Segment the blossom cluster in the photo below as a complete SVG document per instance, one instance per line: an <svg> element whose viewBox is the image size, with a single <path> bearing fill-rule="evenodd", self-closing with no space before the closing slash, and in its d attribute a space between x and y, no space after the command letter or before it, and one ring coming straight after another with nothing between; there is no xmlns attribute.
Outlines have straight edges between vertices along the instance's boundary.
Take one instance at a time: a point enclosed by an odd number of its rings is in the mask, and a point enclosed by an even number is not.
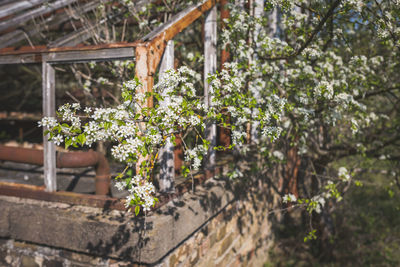
<svg viewBox="0 0 400 267"><path fill-rule="evenodd" d="M117 160L124 163L129 167L136 167L139 174L133 177L122 173L120 179L125 179L116 183L119 189L126 189L129 193L126 200L127 206L135 206L140 207L145 211L155 204L155 189L150 179L159 150L169 140L173 140L176 134L181 134L192 129L198 136L205 128L205 119L209 113L206 106L196 95L196 84L200 79L199 75L187 67L182 67L176 71L168 70L155 86L152 94L141 93L141 85L137 78L124 83L122 87L122 103L116 107L98 108L85 107L82 113L79 103L61 105L57 111L58 119L45 117L39 122L39 126L47 127L50 139L58 145L65 142L65 147L74 146L91 146L94 142L107 140L111 142L111 155ZM199 169L202 159L207 152L209 142L201 138L202 142L198 144L185 142L184 148L187 161L191 164L192 169ZM143 104L151 97L156 99L156 104L152 107L144 107Z"/></svg>

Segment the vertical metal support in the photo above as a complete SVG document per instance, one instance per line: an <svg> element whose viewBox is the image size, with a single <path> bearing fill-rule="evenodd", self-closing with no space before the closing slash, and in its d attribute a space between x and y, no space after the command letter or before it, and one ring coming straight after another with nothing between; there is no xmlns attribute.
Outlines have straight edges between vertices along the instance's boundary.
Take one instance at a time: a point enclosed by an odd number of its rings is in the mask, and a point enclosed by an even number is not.
<svg viewBox="0 0 400 267"><path fill-rule="evenodd" d="M165 192L171 193L175 191L174 182L175 177L174 158L174 146L170 138L171 137L167 138L165 146L162 149L161 147L159 156L160 160L160 174L159 183L160 191ZM159 72L159 76L161 79L166 71L174 68L174 44L173 40L169 40L167 44L164 53L160 66ZM159 104L162 106L167 106L170 104L170 100L167 95L164 95L164 100Z"/></svg>
<svg viewBox="0 0 400 267"><path fill-rule="evenodd" d="M204 93L205 105L209 108L212 104L211 97L209 93L210 84L207 81L207 76L216 72L217 64L217 49L216 51L217 43L217 8L215 5L207 14L205 19L204 28ZM217 124L213 123L206 126L206 139L210 142L210 146L206 160L206 170L213 171L215 167L216 157L216 151L213 149L216 145L216 125Z"/></svg>
<svg viewBox="0 0 400 267"><path fill-rule="evenodd" d="M255 0L254 3L254 8L251 4L250 9L255 17L257 18L261 18L263 17L264 9L264 0ZM260 122L256 121L252 123L251 128L251 142L256 144L259 143L259 133L258 129L259 127L259 123ZM260 48L259 47L258 37L260 36L261 29L259 25L256 25L253 35L253 40L252 40L255 44L256 48ZM256 91L252 92L256 100L260 99L260 93L259 91ZM258 115L258 111L259 110L255 109L252 112L252 116L255 117ZM253 61L257 61L257 54L254 54L254 57L250 60Z"/></svg>
<svg viewBox="0 0 400 267"><path fill-rule="evenodd" d="M55 73L54 69L51 64L50 64L43 60L42 65L42 86L43 116L48 117L55 117ZM55 143L48 141L48 137L47 135L43 137L44 153L44 182L46 187L46 191L53 192L57 190L56 175L56 154Z"/></svg>

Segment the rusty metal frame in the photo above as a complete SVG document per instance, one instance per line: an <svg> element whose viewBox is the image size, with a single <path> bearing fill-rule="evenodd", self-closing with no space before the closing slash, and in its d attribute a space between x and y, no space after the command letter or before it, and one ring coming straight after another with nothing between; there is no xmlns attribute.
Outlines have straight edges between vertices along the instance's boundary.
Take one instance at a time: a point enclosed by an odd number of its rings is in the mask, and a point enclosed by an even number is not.
<svg viewBox="0 0 400 267"><path fill-rule="evenodd" d="M152 90L155 74L168 41L170 40L180 32L217 4L221 0L204 0L187 8L171 18L168 22L153 31L139 40L131 43L119 43L85 46L60 47L50 48L44 46L13 48L15 47L0 49L0 64L14 64L37 63L44 62L49 64L53 64L69 62L82 62L96 60L108 60L136 58L136 67L135 74L143 85L142 92L148 92ZM0 195L4 195L21 197L41 200L52 201L106 208L125 210L123 202L119 199L102 196L87 195L68 192L46 192L44 187L33 186L11 183L0 182ZM154 101L150 98L145 106L152 106Z"/></svg>

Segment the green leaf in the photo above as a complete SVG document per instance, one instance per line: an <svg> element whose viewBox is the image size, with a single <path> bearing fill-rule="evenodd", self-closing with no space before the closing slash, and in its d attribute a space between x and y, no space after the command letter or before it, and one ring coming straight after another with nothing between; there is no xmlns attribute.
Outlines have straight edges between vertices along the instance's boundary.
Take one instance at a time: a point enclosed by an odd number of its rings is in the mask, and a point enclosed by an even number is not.
<svg viewBox="0 0 400 267"><path fill-rule="evenodd" d="M86 138L85 134L81 134L77 136L77 139L78 143L79 143L83 146L86 140Z"/></svg>
<svg viewBox="0 0 400 267"><path fill-rule="evenodd" d="M72 143L72 138L68 137L65 139L65 149L69 149L67 148L72 145L73 141Z"/></svg>
<svg viewBox="0 0 400 267"><path fill-rule="evenodd" d="M135 215L137 216L139 214L140 210L140 206L135 206Z"/></svg>

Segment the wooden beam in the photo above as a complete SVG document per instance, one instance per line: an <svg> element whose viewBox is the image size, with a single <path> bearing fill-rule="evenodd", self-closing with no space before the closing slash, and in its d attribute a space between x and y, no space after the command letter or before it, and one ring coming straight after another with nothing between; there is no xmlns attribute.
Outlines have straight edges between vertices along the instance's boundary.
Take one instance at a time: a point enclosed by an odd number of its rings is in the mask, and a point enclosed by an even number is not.
<svg viewBox="0 0 400 267"><path fill-rule="evenodd" d="M175 184L174 152L174 146L171 140L171 138L167 138L165 146L161 148L159 156L160 160L160 176L159 183L160 191L163 192L173 193L175 190L174 182ZM174 69L174 44L173 40L168 41L160 66L159 73L160 80L167 70ZM164 100L159 104L162 106L167 107L171 102L168 95L163 94Z"/></svg>
<svg viewBox="0 0 400 267"><path fill-rule="evenodd" d="M172 39L177 34L180 32L202 15L205 12L212 8L220 0L204 0L196 4L194 4L172 17L169 21L162 25L158 27L154 30L142 38L141 41L145 42L152 41L156 40L158 38L162 38L166 42Z"/></svg>
<svg viewBox="0 0 400 267"><path fill-rule="evenodd" d="M19 53L15 54L11 51L0 54L0 64L39 63L43 61L47 61L53 63L83 62L94 61L120 60L125 59L133 59L135 55L134 48L137 43L115 43L113 44L90 46L58 48L47 49L45 48L41 50L37 48L33 49L27 49L27 51L19 51Z"/></svg>
<svg viewBox="0 0 400 267"><path fill-rule="evenodd" d="M0 53L0 64L21 64L38 63L42 62L42 55L40 54L32 54L12 55L1 55Z"/></svg>
<svg viewBox="0 0 400 267"><path fill-rule="evenodd" d="M24 13L18 16L13 17L7 20L3 21L0 22L0 32L3 31L8 28L13 27L17 27L29 20L58 9L66 6L78 0L59 0L47 5L42 5L42 6L38 8Z"/></svg>
<svg viewBox="0 0 400 267"><path fill-rule="evenodd" d="M55 73L54 69L50 63L46 62L42 62L42 83L43 101L43 116L48 117L55 117ZM56 156L55 143L48 141L48 137L46 134L43 138L44 154L44 181L46 188L46 192L53 192L57 190L56 175Z"/></svg>
<svg viewBox="0 0 400 267"><path fill-rule="evenodd" d="M151 57L150 48L146 46L138 46L135 51L136 62L135 69L135 75L138 79L142 85L138 90L137 94L138 93L146 94L147 92L151 92L153 87L154 79L150 69L149 62ZM148 156L144 157L140 155L136 164L136 173L139 174L141 169L142 162L148 159ZM153 107L153 100L150 96L144 103L139 103L140 108ZM140 128L144 130L145 128L145 124L140 122Z"/></svg>
<svg viewBox="0 0 400 267"><path fill-rule="evenodd" d="M212 99L209 93L210 89L209 90L210 86L207 80L208 75L216 73L217 67L217 8L215 5L208 13L206 16L204 26L204 97L205 105L208 107L212 106ZM206 139L210 142L210 146L207 154L206 165L206 169L212 172L215 168L216 156L216 151L213 149L216 145L217 136L216 131L216 126L214 123L207 125L206 130Z"/></svg>
<svg viewBox="0 0 400 267"><path fill-rule="evenodd" d="M119 48L112 48L95 50L83 51L78 51L52 52L48 53L43 56L43 60L53 63L79 62L98 61L114 60L129 59L133 59L135 56L135 52L133 47L123 47Z"/></svg>

